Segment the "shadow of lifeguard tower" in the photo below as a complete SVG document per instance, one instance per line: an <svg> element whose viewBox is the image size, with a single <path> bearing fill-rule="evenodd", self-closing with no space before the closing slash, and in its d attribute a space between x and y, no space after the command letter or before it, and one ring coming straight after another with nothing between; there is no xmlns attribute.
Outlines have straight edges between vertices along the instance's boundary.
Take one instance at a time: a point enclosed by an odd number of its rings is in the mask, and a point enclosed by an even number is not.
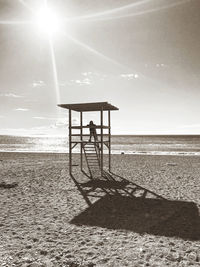
<svg viewBox="0 0 200 267"><path fill-rule="evenodd" d="M65 104L58 105L58 106L69 110L69 173L79 191L89 206L91 206L94 200L108 196L127 196L131 198L139 197L144 198L148 197L155 198L164 199L163 197L120 176L111 171L111 111L116 111L119 109L107 102L97 102L93 103ZM96 137L92 139L89 133L91 127L90 124L86 125L83 125L83 113L98 112L100 116L100 125L95 125ZM73 153L74 149L79 147L80 160L80 164L74 164L73 157ZM79 112L80 120L80 125L73 125L72 112ZM107 114L107 126L105 122L105 111ZM106 167L104 157L108 158ZM82 175L76 171L78 166ZM87 133L85 133L86 129Z"/></svg>

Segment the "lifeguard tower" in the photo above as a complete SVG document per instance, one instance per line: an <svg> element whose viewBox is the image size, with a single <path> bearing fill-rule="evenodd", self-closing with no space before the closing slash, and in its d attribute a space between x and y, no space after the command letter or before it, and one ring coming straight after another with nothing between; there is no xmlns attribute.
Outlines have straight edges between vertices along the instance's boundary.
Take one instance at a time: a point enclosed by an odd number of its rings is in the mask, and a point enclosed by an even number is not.
<svg viewBox="0 0 200 267"><path fill-rule="evenodd" d="M109 172L111 169L111 112L119 109L107 102L96 102L94 103L89 103L67 104L61 104L57 106L64 108L69 110L69 172L71 176L72 174L74 165L72 160L73 154L73 149L79 145L80 161L80 166L82 172L83 170L83 154L85 157L91 180L92 179L98 179L103 176L104 164L104 150L107 149L108 151L108 166ZM89 140L90 135L89 132L90 125L83 125L83 116L85 112L100 112L100 125L95 125L97 136L96 140ZM79 112L80 121L80 125L73 125L73 120L72 115L72 111ZM104 113L107 112L107 125L105 125Z"/></svg>
<svg viewBox="0 0 200 267"><path fill-rule="evenodd" d="M107 102L97 102L93 103L63 104L57 105L62 108L68 109L69 113L69 173L75 184L88 205L91 206L94 202L90 199L102 199L105 195L110 196L126 196L134 198L138 196L145 198L147 194L152 195L157 198L162 198L162 197L153 192L142 187L116 174L111 171L111 111L115 111L119 109ZM95 125L96 133L96 137L92 141L89 134L90 124L83 126L83 115L87 112L100 112L100 125ZM73 125L72 112L79 112L79 125ZM80 153L80 164L77 164L77 155L73 161L73 151L77 148L76 152ZM108 166L104 166L104 155L107 150L108 154ZM86 163L89 174L84 169ZM104 116L105 112L107 112L107 121ZM77 167L80 170L81 176L77 171ZM108 171L103 168L107 167ZM75 166L76 170L73 172Z"/></svg>

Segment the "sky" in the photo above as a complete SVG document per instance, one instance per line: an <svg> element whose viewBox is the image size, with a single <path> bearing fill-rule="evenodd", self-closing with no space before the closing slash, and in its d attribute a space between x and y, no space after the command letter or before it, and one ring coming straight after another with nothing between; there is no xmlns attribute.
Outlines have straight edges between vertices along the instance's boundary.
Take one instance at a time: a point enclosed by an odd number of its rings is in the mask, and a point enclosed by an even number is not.
<svg viewBox="0 0 200 267"><path fill-rule="evenodd" d="M7 134L26 135L39 134L60 135L67 134L68 118L67 110L59 108L56 104L106 101L118 107L120 111L112 111L112 134L200 134L200 107L199 103L200 95L200 15L200 0L126 0L55 0L0 0L0 134ZM92 119L98 123L100 117L95 113L84 115L84 123L88 123ZM73 123L78 124L78 113L73 112ZM43 13L44 7L50 11L50 17Z"/></svg>

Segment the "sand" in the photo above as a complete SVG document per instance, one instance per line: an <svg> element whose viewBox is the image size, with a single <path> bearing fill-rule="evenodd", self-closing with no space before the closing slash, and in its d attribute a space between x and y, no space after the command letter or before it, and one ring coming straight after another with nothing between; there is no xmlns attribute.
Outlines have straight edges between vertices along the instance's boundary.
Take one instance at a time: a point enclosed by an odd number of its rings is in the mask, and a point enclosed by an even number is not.
<svg viewBox="0 0 200 267"><path fill-rule="evenodd" d="M46 154L0 153L0 184L15 185L5 188L0 186L0 266L28 266L32 267L45 266L49 267L58 266L111 266L115 267L120 266L200 266L200 221L199 217L200 199L199 189L200 185L200 158L193 156L181 156L113 155L112 171L133 182L164 197L166 200L151 198L129 198L117 196L108 196L100 198L90 209L68 175L68 156L63 154Z"/></svg>

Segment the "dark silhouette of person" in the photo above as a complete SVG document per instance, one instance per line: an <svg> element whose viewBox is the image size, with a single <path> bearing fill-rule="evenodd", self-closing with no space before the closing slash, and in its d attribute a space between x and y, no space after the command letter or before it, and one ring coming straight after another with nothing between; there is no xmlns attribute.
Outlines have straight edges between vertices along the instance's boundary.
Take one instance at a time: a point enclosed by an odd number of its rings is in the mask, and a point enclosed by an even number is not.
<svg viewBox="0 0 200 267"><path fill-rule="evenodd" d="M94 121L90 121L90 123L88 124L90 131L90 135L89 142L91 142L92 137L94 137L94 141L95 141L99 140L97 138L96 125L92 122Z"/></svg>

